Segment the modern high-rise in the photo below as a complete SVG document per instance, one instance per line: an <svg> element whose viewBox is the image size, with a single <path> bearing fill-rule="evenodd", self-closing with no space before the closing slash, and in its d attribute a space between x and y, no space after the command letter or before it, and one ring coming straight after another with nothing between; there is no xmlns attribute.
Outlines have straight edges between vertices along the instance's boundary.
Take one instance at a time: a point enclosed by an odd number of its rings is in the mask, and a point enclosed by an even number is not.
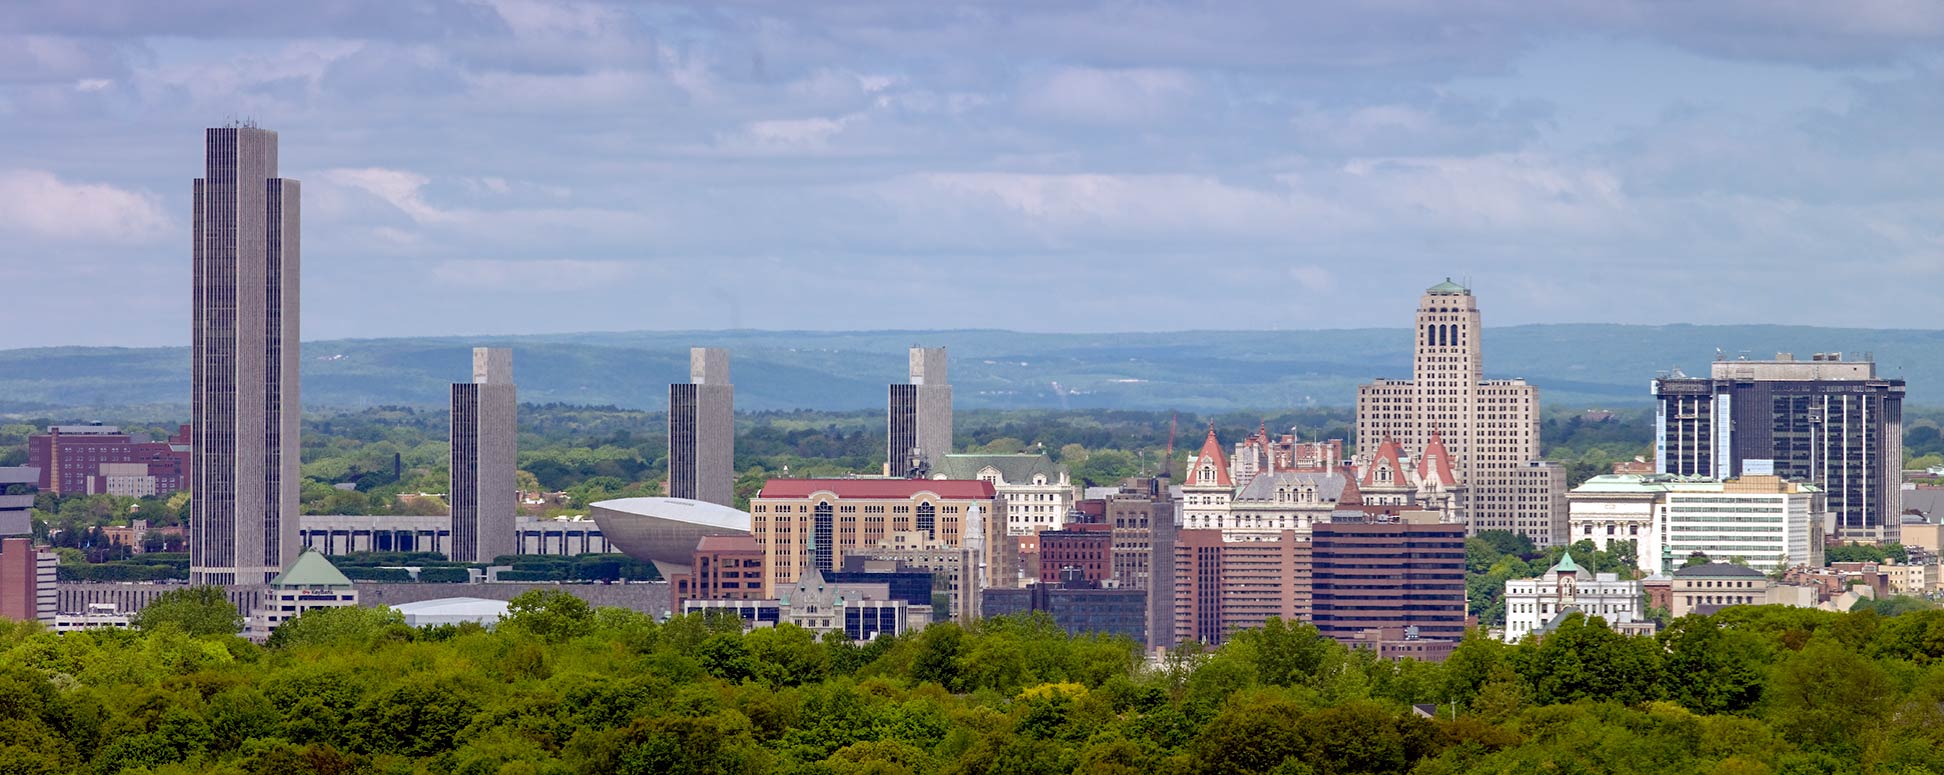
<svg viewBox="0 0 1944 775"><path fill-rule="evenodd" d="M734 427L733 386L730 381L728 350L716 348L691 348L690 383L670 384L668 424L668 495L672 497L700 500L725 506L734 506Z"/></svg>
<svg viewBox="0 0 1944 775"><path fill-rule="evenodd" d="M207 129L205 176L194 181L192 230L193 236L192 424L193 442L190 577L197 584L264 584L297 557L299 474L299 183L278 177L277 133L245 125Z"/></svg>
<svg viewBox="0 0 1944 775"><path fill-rule="evenodd" d="M517 398L512 376L512 351L506 348L474 348L472 381L451 385L450 469L451 559L460 562L489 562L499 557L518 553L516 518L518 504L517 481Z"/></svg>
<svg viewBox="0 0 1944 775"><path fill-rule="evenodd" d="M1467 606L1465 531L1456 524L1401 521L1333 522L1314 526L1311 543L1310 619L1323 635L1347 643L1369 629L1403 628L1421 638L1459 640L1465 633Z"/></svg>
<svg viewBox="0 0 1944 775"><path fill-rule="evenodd" d="M887 475L898 477L923 476L953 450L953 425L952 392L948 379L946 349L913 347L909 353L909 383L890 385L888 410Z"/></svg>
<svg viewBox="0 0 1944 775"><path fill-rule="evenodd" d="M1719 479L1771 474L1792 480L1812 482L1824 490L1828 510L1835 514L1837 535L1846 541L1895 541L1901 512L1902 420L1903 380L1879 378L1872 360L1845 360L1840 353L1816 354L1806 362L1785 353L1770 361L1716 360L1707 379L1678 376L1654 380L1652 391L1658 402L1655 443L1657 472Z"/></svg>
<svg viewBox="0 0 1944 775"><path fill-rule="evenodd" d="M1466 515L1469 531L1506 530L1529 536L1539 547L1565 540L1564 476L1540 463L1539 390L1519 379L1487 380L1483 377L1480 310L1470 289L1447 280L1424 291L1414 325L1413 379L1376 381L1359 387L1356 436L1360 454L1376 449L1384 439L1393 439L1412 457L1422 456L1435 431L1449 452L1455 476L1465 488L1456 496L1464 501L1457 510Z"/></svg>

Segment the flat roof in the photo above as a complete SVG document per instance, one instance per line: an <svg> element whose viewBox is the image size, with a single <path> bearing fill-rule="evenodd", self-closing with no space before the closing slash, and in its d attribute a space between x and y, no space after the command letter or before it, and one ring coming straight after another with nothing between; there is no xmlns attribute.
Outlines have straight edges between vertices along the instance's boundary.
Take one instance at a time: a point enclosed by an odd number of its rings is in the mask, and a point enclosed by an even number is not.
<svg viewBox="0 0 1944 775"><path fill-rule="evenodd" d="M992 499L995 494L994 486L988 482L975 480L894 479L774 479L767 481L756 497L768 499L779 498L806 498L818 492L829 492L840 498L879 499L909 499L921 493L931 493L941 498L954 499Z"/></svg>

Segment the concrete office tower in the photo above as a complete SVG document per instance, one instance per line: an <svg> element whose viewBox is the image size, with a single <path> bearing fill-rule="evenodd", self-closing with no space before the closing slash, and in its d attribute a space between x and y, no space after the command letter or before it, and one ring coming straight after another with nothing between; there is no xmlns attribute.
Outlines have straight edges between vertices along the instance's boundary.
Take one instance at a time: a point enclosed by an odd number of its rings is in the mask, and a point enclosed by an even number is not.
<svg viewBox="0 0 1944 775"><path fill-rule="evenodd" d="M1901 410L1905 381L1878 377L1872 360L1845 360L1841 353L1818 353L1805 362L1783 352L1772 361L1716 360L1707 379L1678 376L1654 380L1652 389L1658 404L1656 423L1657 472L1722 479L1771 474L1791 480L1813 482L1824 490L1828 510L1836 516L1835 534L1845 541L1897 541L1901 510L1902 425Z"/></svg>
<svg viewBox="0 0 1944 775"><path fill-rule="evenodd" d="M1526 535L1541 547L1565 540L1566 519L1563 473L1550 464L1539 462L1539 390L1521 380L1484 380L1482 367L1480 311L1471 290L1447 280L1424 291L1416 316L1413 379L1376 381L1359 387L1356 438L1360 455L1376 450L1385 439L1395 440L1413 458L1421 457L1435 430L1449 452L1456 477L1465 489L1455 497L1471 531L1507 530Z"/></svg>
<svg viewBox="0 0 1944 775"><path fill-rule="evenodd" d="M194 180L192 381L193 454L190 577L195 584L264 584L297 557L299 474L299 183L278 177L277 133L248 126L231 126L206 130L206 176Z"/></svg>
<svg viewBox="0 0 1944 775"><path fill-rule="evenodd" d="M517 399L512 377L512 352L505 348L475 348L473 352L473 382L452 384L450 447L450 496L452 530L451 559L460 562L490 562L496 558L517 553L516 516L518 501L516 473L517 459Z"/></svg>
<svg viewBox="0 0 1944 775"><path fill-rule="evenodd" d="M734 390L730 380L728 350L716 348L691 348L691 382L670 385L668 423L668 496L699 500L726 506L734 506Z"/></svg>
<svg viewBox="0 0 1944 775"><path fill-rule="evenodd" d="M946 348L913 348L909 351L909 383L890 385L888 412L887 475L895 477L923 477L954 449L953 434L952 391L948 380Z"/></svg>

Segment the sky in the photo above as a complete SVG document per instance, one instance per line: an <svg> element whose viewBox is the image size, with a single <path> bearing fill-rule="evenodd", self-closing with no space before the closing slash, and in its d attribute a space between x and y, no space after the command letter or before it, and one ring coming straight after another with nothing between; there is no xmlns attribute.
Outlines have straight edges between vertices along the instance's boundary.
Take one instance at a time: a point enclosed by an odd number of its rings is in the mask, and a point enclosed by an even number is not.
<svg viewBox="0 0 1944 775"><path fill-rule="evenodd" d="M240 118L280 133L282 175L301 180L304 339L656 329L1000 329L1085 332L1405 326L1420 290L1451 275L1475 288L1488 325L1561 322L1752 323L1937 328L1934 300L1944 261L1944 3L1914 1L1373 0L1369 2L778 2L618 3L529 0L317 0L306 2L10 0L0 6L0 335L0 346L186 344L189 339L191 181L202 174L201 131Z"/></svg>

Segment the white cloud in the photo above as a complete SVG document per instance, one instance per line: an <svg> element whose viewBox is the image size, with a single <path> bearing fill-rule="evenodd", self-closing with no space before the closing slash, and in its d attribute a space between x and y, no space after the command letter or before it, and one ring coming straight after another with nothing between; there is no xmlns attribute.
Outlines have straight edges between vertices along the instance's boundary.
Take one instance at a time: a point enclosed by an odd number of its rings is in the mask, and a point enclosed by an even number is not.
<svg viewBox="0 0 1944 775"><path fill-rule="evenodd" d="M107 184L70 182L44 170L0 170L0 231L64 242L124 244L148 244L170 237L174 231L159 198L152 193L121 188Z"/></svg>
<svg viewBox="0 0 1944 775"><path fill-rule="evenodd" d="M423 224L451 222L462 218L459 214L439 209L427 203L420 192L429 181L425 176L412 172L379 168L334 169L323 172L325 180L337 184L361 189L392 205L416 222Z"/></svg>
<svg viewBox="0 0 1944 775"><path fill-rule="evenodd" d="M1063 67L1043 77L1029 79L1020 97L1021 108L1030 115L1083 123L1122 123L1151 121L1170 115L1196 93L1195 80L1182 71L1150 68L1108 69L1084 67Z"/></svg>

